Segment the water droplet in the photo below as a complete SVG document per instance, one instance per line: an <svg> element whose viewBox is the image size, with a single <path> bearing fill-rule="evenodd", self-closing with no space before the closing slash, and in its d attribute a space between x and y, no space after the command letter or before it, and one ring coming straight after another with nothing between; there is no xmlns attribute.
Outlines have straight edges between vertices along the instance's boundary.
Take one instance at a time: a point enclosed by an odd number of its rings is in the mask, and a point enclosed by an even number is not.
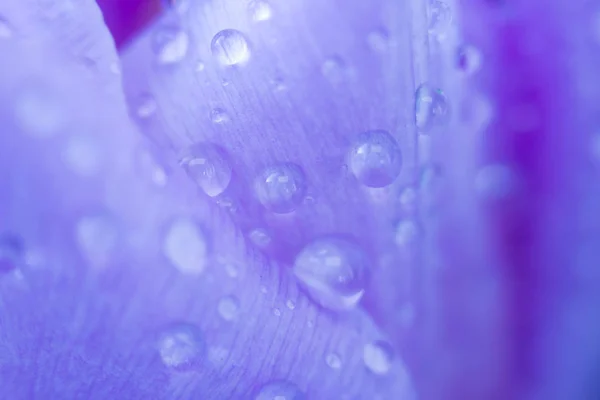
<svg viewBox="0 0 600 400"><path fill-rule="evenodd" d="M291 300L287 300L286 303L287 308L290 310L294 310L296 307L296 303Z"/></svg>
<svg viewBox="0 0 600 400"><path fill-rule="evenodd" d="M249 11L253 21L257 22L269 20L272 15L272 9L268 2L261 0L252 0L249 4Z"/></svg>
<svg viewBox="0 0 600 400"><path fill-rule="evenodd" d="M325 358L326 364L331 368L337 370L341 368L342 364L342 362L340 356L335 353L328 353Z"/></svg>
<svg viewBox="0 0 600 400"><path fill-rule="evenodd" d="M379 29L369 33L367 37L367 42L369 46L373 51L382 53L388 50L389 42L389 36L387 32L383 29Z"/></svg>
<svg viewBox="0 0 600 400"><path fill-rule="evenodd" d="M393 351L391 347L387 342L379 341L374 342L365 345L363 351L363 359L366 367L372 372L379 375L387 374L391 368L393 357Z"/></svg>
<svg viewBox="0 0 600 400"><path fill-rule="evenodd" d="M224 269L227 275L231 278L237 278L239 275L239 270L238 265L232 262L225 262L223 266Z"/></svg>
<svg viewBox="0 0 600 400"><path fill-rule="evenodd" d="M356 143L352 149L349 156L349 162L350 168L358 180L363 184L369 187L379 188L387 186L395 180L401 171L402 165L402 158L400 150L396 141L390 134L384 131L378 130L363 133L359 136Z"/></svg>
<svg viewBox="0 0 600 400"><path fill-rule="evenodd" d="M154 33L152 40L153 49L156 55L159 64L173 64L178 63L183 60L187 53L189 45L189 35L179 27L169 26L164 26L157 29Z"/></svg>
<svg viewBox="0 0 600 400"><path fill-rule="evenodd" d="M82 253L86 258L94 267L101 267L107 264L117 244L118 232L115 221L108 215L102 214L87 216L83 217L77 222L75 236Z"/></svg>
<svg viewBox="0 0 600 400"><path fill-rule="evenodd" d="M329 309L340 311L352 309L357 305L363 295L370 268L367 255L356 245L340 238L334 237L325 237L316 240L307 245L296 257L293 268L293 272L302 286L308 293L314 301Z"/></svg>
<svg viewBox="0 0 600 400"><path fill-rule="evenodd" d="M469 45L463 45L458 49L457 60L458 67L467 74L472 74L476 72L480 69L482 61L482 56L479 50L473 46Z"/></svg>
<svg viewBox="0 0 600 400"><path fill-rule="evenodd" d="M221 108L216 108L211 111L211 119L213 123L218 124L227 122L229 119L229 117L225 110Z"/></svg>
<svg viewBox="0 0 600 400"><path fill-rule="evenodd" d="M185 218L178 218L170 224L166 234L163 246L163 250L165 255L174 266L184 273L195 274L199 274L203 272L207 265L207 244L205 236L199 226L192 220Z"/></svg>
<svg viewBox="0 0 600 400"><path fill-rule="evenodd" d="M232 169L226 152L218 146L208 143L199 143L189 148L186 152L185 156L181 159L180 163L185 169L188 174L200 187L208 196L215 197L222 193L229 185L232 175Z"/></svg>
<svg viewBox="0 0 600 400"><path fill-rule="evenodd" d="M449 106L446 97L442 91L438 89L434 89L426 84L422 84L417 90L415 96L415 115L417 128L423 131L427 131L436 125L441 125L446 123L449 117Z"/></svg>
<svg viewBox="0 0 600 400"><path fill-rule="evenodd" d="M66 115L55 93L43 85L31 84L23 88L17 95L14 103L15 107L14 111L17 122L21 129L34 136L41 137L48 137L53 135L63 128L66 123Z"/></svg>
<svg viewBox="0 0 600 400"><path fill-rule="evenodd" d="M478 172L475 178L475 189L482 198L489 200L499 200L505 198L510 195L515 188L515 177L513 172L508 166L500 164L493 164L482 167Z"/></svg>
<svg viewBox="0 0 600 400"><path fill-rule="evenodd" d="M406 246L414 242L418 235L418 227L415 221L411 219L406 219L399 222L396 228L396 235L395 239L397 244L400 246Z"/></svg>
<svg viewBox="0 0 600 400"><path fill-rule="evenodd" d="M80 136L74 136L70 137L67 143L64 155L65 162L74 172L82 176L90 177L99 171L101 162L100 147L95 137L82 135Z"/></svg>
<svg viewBox="0 0 600 400"><path fill-rule="evenodd" d="M239 31L232 29L227 29L219 32L213 37L211 44L211 50L214 57L223 65L229 66L246 63L250 56L250 49L247 41L244 35Z"/></svg>
<svg viewBox="0 0 600 400"><path fill-rule="evenodd" d="M139 170L139 173L148 178L156 185L161 187L165 185L167 181L167 176L165 170L161 167L150 153L150 152L145 149L141 149L137 154L136 161L136 166Z"/></svg>
<svg viewBox="0 0 600 400"><path fill-rule="evenodd" d="M197 368L202 362L205 356L206 346L203 335L199 328L194 325L186 323L177 323L167 328L159 335L158 344L158 350L164 365L175 370L183 371Z"/></svg>
<svg viewBox="0 0 600 400"><path fill-rule="evenodd" d="M9 38L13 35L13 31L9 23L4 19L0 17L0 39L5 39Z"/></svg>
<svg viewBox="0 0 600 400"><path fill-rule="evenodd" d="M269 210L273 212L282 214L294 211L302 201L307 189L305 176L303 171L298 165L291 163L283 163L272 165L261 172L255 181L255 192L259 201Z"/></svg>
<svg viewBox="0 0 600 400"><path fill-rule="evenodd" d="M218 303L218 311L220 315L224 320L228 321L232 321L236 319L238 315L239 311L239 302L235 297L231 296L227 296L220 299Z"/></svg>
<svg viewBox="0 0 600 400"><path fill-rule="evenodd" d="M201 72L205 70L205 63L202 61L198 61L195 68L196 72Z"/></svg>
<svg viewBox="0 0 600 400"><path fill-rule="evenodd" d="M344 61L338 56L327 58L322 65L321 70L323 76L333 84L338 84L344 81L346 73L346 67Z"/></svg>
<svg viewBox="0 0 600 400"><path fill-rule="evenodd" d="M158 108L157 104L155 100L151 95L146 94L141 96L139 100L136 108L136 112L137 116L141 119L145 119L149 118L155 114Z"/></svg>
<svg viewBox="0 0 600 400"><path fill-rule="evenodd" d="M276 317L280 317L281 316L281 312L280 309L276 308L273 309L273 313Z"/></svg>
<svg viewBox="0 0 600 400"><path fill-rule="evenodd" d="M429 33L434 36L439 40L445 39L449 31L452 24L453 16L452 9L446 1L434 0L430 3L429 12Z"/></svg>
<svg viewBox="0 0 600 400"><path fill-rule="evenodd" d="M255 397L255 400L306 400L305 396L296 385L288 381L276 380L277 381L272 381L264 385L259 391Z"/></svg>
<svg viewBox="0 0 600 400"><path fill-rule="evenodd" d="M266 229L265 229L258 228L253 230L249 233L249 237L252 242L258 247L263 248L267 247L271 242L271 237Z"/></svg>
<svg viewBox="0 0 600 400"><path fill-rule="evenodd" d="M266 287L267 286L261 285L260 290L262 294L267 294L268 292L268 291Z"/></svg>
<svg viewBox="0 0 600 400"><path fill-rule="evenodd" d="M24 255L24 250L21 241L15 237L10 235L0 235L0 273L8 273L18 268L22 263Z"/></svg>

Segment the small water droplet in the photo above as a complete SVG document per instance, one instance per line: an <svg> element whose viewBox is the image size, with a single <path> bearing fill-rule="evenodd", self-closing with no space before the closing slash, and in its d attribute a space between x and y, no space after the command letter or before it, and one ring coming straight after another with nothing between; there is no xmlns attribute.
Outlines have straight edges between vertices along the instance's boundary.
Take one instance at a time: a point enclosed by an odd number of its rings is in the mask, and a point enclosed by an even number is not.
<svg viewBox="0 0 600 400"><path fill-rule="evenodd" d="M391 347L387 342L379 341L374 342L365 345L363 351L363 360L367 368L372 372L379 375L387 374L391 368L393 357L393 351Z"/></svg>
<svg viewBox="0 0 600 400"><path fill-rule="evenodd" d="M211 111L211 119L213 123L218 124L224 123L228 121L229 121L229 117L227 113L224 109L220 108L216 108Z"/></svg>
<svg viewBox="0 0 600 400"><path fill-rule="evenodd" d="M148 178L156 185L161 187L165 185L167 181L167 176L165 171L156 161L149 151L145 149L141 149L137 154L136 159L136 166L139 170L140 174Z"/></svg>
<svg viewBox="0 0 600 400"><path fill-rule="evenodd" d="M218 311L221 317L226 321L232 321L236 319L238 315L239 311L239 302L235 297L231 296L227 296L222 298L218 303Z"/></svg>
<svg viewBox="0 0 600 400"><path fill-rule="evenodd" d="M479 70L481 66L482 60L482 56L479 50L473 46L469 45L464 45L459 48L457 54L457 62L458 66L464 73L469 74L473 74Z"/></svg>
<svg viewBox="0 0 600 400"><path fill-rule="evenodd" d="M152 117L156 112L158 107L154 97L148 94L145 94L140 97L137 104L136 109L136 115L141 119L146 119Z"/></svg>
<svg viewBox="0 0 600 400"><path fill-rule="evenodd" d="M272 9L268 2L263 0L251 0L249 4L249 10L252 20L256 22L264 21L269 20L272 16Z"/></svg>
<svg viewBox="0 0 600 400"><path fill-rule="evenodd" d="M389 44L389 36L387 32L383 29L379 29L369 33L367 37L367 42L369 46L373 51L382 53L388 50Z"/></svg>
<svg viewBox="0 0 600 400"><path fill-rule="evenodd" d="M271 237L266 229L259 228L252 230L249 234L249 238L256 246L260 248L264 248L268 246L271 242Z"/></svg>
<svg viewBox="0 0 600 400"><path fill-rule="evenodd" d="M67 165L77 174L88 177L94 175L99 171L101 163L100 146L95 137L83 135L69 137L65 150L64 158Z"/></svg>
<svg viewBox="0 0 600 400"><path fill-rule="evenodd" d="M0 39L5 39L10 38L13 34L13 30L9 23L4 19L0 16Z"/></svg>
<svg viewBox="0 0 600 400"><path fill-rule="evenodd" d="M359 136L349 155L349 162L350 168L358 180L366 186L377 188L388 186L396 179L400 172L402 167L402 155L397 143L393 137L385 131L378 130L363 133Z"/></svg>
<svg viewBox="0 0 600 400"><path fill-rule="evenodd" d="M159 335L158 342L158 350L164 365L178 371L182 371L194 369L201 365L206 353L206 346L203 334L197 326L186 323L177 323L167 328Z"/></svg>
<svg viewBox="0 0 600 400"><path fill-rule="evenodd" d="M163 249L165 255L173 265L183 273L194 274L199 274L203 272L207 265L207 242L204 234L198 225L192 220L180 217L174 220L169 226L164 240Z"/></svg>
<svg viewBox="0 0 600 400"><path fill-rule="evenodd" d="M256 179L254 187L257 198L267 209L275 213L283 214L292 212L298 207L304 197L307 189L306 178L302 169L298 165L291 163L280 163L269 167L263 170Z"/></svg>
<svg viewBox="0 0 600 400"><path fill-rule="evenodd" d="M153 49L156 55L158 63L165 65L178 63L184 59L187 53L189 45L189 37L187 33L179 27L171 26L164 26L157 29L154 33L152 40Z"/></svg>
<svg viewBox="0 0 600 400"><path fill-rule="evenodd" d="M433 126L445 124L449 118L449 105L446 97L440 89L435 89L426 84L422 84L417 90L415 96L415 115L417 128L423 131L429 131Z"/></svg>
<svg viewBox="0 0 600 400"><path fill-rule="evenodd" d="M104 214L98 214L83 217L78 220L75 233L77 242L82 253L91 264L95 267L101 267L107 264L117 244L118 234L118 230L115 222L111 216Z"/></svg>
<svg viewBox="0 0 600 400"><path fill-rule="evenodd" d="M201 72L205 70L205 63L202 61L198 61L196 64L195 71L197 72Z"/></svg>
<svg viewBox="0 0 600 400"><path fill-rule="evenodd" d="M180 163L185 169L187 173L200 187L208 196L213 197L220 195L229 185L232 175L232 170L227 153L220 147L210 143L199 143L188 148Z"/></svg>
<svg viewBox="0 0 600 400"><path fill-rule="evenodd" d="M356 245L340 238L328 236L316 240L308 244L296 257L293 268L293 273L314 301L329 309L340 311L347 310L354 308L363 296L370 268L367 255Z"/></svg>
<svg viewBox="0 0 600 400"><path fill-rule="evenodd" d="M273 310L273 314L277 317L280 317L281 316L281 312L278 308L274 308Z"/></svg>
<svg viewBox="0 0 600 400"><path fill-rule="evenodd" d="M266 287L267 286L261 285L260 290L262 294L267 294L268 292L268 291Z"/></svg>
<svg viewBox="0 0 600 400"><path fill-rule="evenodd" d="M341 368L342 364L342 362L340 356L335 353L328 353L325 358L326 364L331 368L337 370Z"/></svg>
<svg viewBox="0 0 600 400"><path fill-rule="evenodd" d="M20 240L13 236L4 234L5 235L0 235L0 273L7 273L16 270L21 264L23 262L24 252L23 246Z"/></svg>
<svg viewBox="0 0 600 400"><path fill-rule="evenodd" d="M296 307L296 303L291 300L287 300L286 303L287 308L291 310L294 310Z"/></svg>
<svg viewBox="0 0 600 400"><path fill-rule="evenodd" d="M52 90L41 84L33 84L25 86L17 95L14 104L14 111L17 122L21 129L27 133L37 137L48 137L54 135L64 127L66 123L66 116L58 97Z"/></svg>
<svg viewBox="0 0 600 400"><path fill-rule="evenodd" d="M450 5L446 1L434 0L430 2L429 11L429 33L439 40L444 40L448 34L453 20L453 14Z"/></svg>
<svg viewBox="0 0 600 400"><path fill-rule="evenodd" d="M226 29L217 33L213 38L211 42L211 50L213 55L220 64L227 66L243 64L250 58L250 50L248 42L243 34L239 31L232 29Z"/></svg>
<svg viewBox="0 0 600 400"><path fill-rule="evenodd" d="M324 77L332 83L334 84L338 84L345 80L346 70L346 66L344 61L338 56L334 56L326 59L321 67L321 71Z"/></svg>
<svg viewBox="0 0 600 400"><path fill-rule="evenodd" d="M515 177L513 172L508 166L500 164L492 164L483 167L478 171L475 180L475 189L482 198L488 200L499 200L505 198L510 195L515 188Z"/></svg>
<svg viewBox="0 0 600 400"><path fill-rule="evenodd" d="M223 267L226 273L229 277L234 279L238 277L240 273L238 265L236 263L227 261L223 263Z"/></svg>
<svg viewBox="0 0 600 400"><path fill-rule="evenodd" d="M396 243L400 246L406 246L414 242L418 235L418 227L415 221L411 219L406 219L399 222L396 228L396 238L395 236Z"/></svg>
<svg viewBox="0 0 600 400"><path fill-rule="evenodd" d="M304 393L294 384L288 381L280 380L276 380L268 383L261 387L253 400L306 400Z"/></svg>

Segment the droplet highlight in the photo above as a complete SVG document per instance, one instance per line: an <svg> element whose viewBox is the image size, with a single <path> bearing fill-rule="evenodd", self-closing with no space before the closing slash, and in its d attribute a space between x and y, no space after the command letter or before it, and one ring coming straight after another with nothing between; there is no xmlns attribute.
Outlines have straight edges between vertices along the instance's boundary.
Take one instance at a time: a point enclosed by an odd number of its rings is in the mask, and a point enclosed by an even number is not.
<svg viewBox="0 0 600 400"><path fill-rule="evenodd" d="M213 38L211 42L211 50L213 55L221 65L229 66L247 63L250 57L250 50L248 42L244 35L239 31L232 29L226 29L217 33Z"/></svg>
<svg viewBox="0 0 600 400"><path fill-rule="evenodd" d="M308 244L296 257L293 268L293 272L302 287L315 302L326 308L337 311L350 310L358 304L364 293L370 269L369 261L367 255L355 244L338 237L323 237Z"/></svg>
<svg viewBox="0 0 600 400"><path fill-rule="evenodd" d="M232 168L227 154L224 149L210 143L201 143L190 147L180 161L187 173L209 197L213 197L217 196L224 192L229 185L232 177Z"/></svg>
<svg viewBox="0 0 600 400"><path fill-rule="evenodd" d="M267 1L259 0L251 0L248 7L252 20L256 22L267 21L272 17L272 9L270 5Z"/></svg>
<svg viewBox="0 0 600 400"><path fill-rule="evenodd" d="M227 296L220 299L218 303L218 312L222 319L226 321L233 321L237 318L239 311L239 302L235 297L231 296Z"/></svg>
<svg viewBox="0 0 600 400"><path fill-rule="evenodd" d="M267 209L275 213L282 214L293 212L301 203L303 198L306 194L307 186L306 178L302 169L298 165L291 163L282 163L270 166L263 170L255 180L254 186L256 195L261 204Z"/></svg>
<svg viewBox="0 0 600 400"><path fill-rule="evenodd" d="M227 113L224 109L220 108L216 108L211 111L211 119L213 123L217 124L221 124L226 122L229 121L229 117Z"/></svg>
<svg viewBox="0 0 600 400"><path fill-rule="evenodd" d="M163 246L163 250L165 255L174 266L183 273L196 275L202 273L205 269L208 263L207 259L208 249L206 237L198 225L191 219L181 217L173 221L169 226L166 233Z"/></svg>
<svg viewBox="0 0 600 400"><path fill-rule="evenodd" d="M156 55L157 63L164 65L170 65L178 63L184 59L188 51L189 43L189 37L187 33L179 27L168 26L164 26L157 29L154 33L152 40L153 49Z"/></svg>
<svg viewBox="0 0 600 400"><path fill-rule="evenodd" d="M341 369L342 363L341 359L339 355L335 353L328 353L325 358L325 359L326 364L332 369L337 370Z"/></svg>
<svg viewBox="0 0 600 400"><path fill-rule="evenodd" d="M158 350L163 363L167 367L179 371L184 371L194 369L201 365L205 357L206 347L204 337L200 329L194 325L187 323L177 323L167 328L159 335L158 342Z"/></svg>
<svg viewBox="0 0 600 400"><path fill-rule="evenodd" d="M363 353L363 359L366 367L375 374L380 375L385 375L390 371L393 359L393 351L391 347L387 342L379 341L375 341L364 346Z"/></svg>
<svg viewBox="0 0 600 400"><path fill-rule="evenodd" d="M449 116L449 105L445 94L439 89L435 89L426 84L422 84L417 90L415 96L415 115L417 128L424 132L428 131L434 127L447 123Z"/></svg>
<svg viewBox="0 0 600 400"><path fill-rule="evenodd" d="M400 149L396 141L387 131L378 130L376 131L370 131L360 134L350 153L349 160L349 165L352 172L359 181L366 186L376 188L381 188L389 185L399 176L402 166L402 157Z"/></svg>

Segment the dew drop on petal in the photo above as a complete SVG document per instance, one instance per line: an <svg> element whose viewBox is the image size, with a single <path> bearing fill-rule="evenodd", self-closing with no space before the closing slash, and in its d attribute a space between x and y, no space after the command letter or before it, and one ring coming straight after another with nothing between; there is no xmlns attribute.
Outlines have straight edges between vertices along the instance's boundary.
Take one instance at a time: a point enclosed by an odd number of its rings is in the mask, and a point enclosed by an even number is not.
<svg viewBox="0 0 600 400"><path fill-rule="evenodd" d="M280 309L276 308L273 309L273 313L276 317L280 317L281 316L281 312Z"/></svg>
<svg viewBox="0 0 600 400"><path fill-rule="evenodd" d="M218 311L220 316L226 321L232 321L236 319L238 315L239 311L239 302L235 297L231 296L227 296L220 299L218 303Z"/></svg>
<svg viewBox="0 0 600 400"><path fill-rule="evenodd" d="M377 130L362 133L358 138L349 155L349 161L350 169L359 181L366 186L370 187L379 188L387 186L393 182L399 175L402 167L402 155L396 140L386 131Z"/></svg>
<svg viewBox="0 0 600 400"><path fill-rule="evenodd" d="M266 209L275 213L282 214L289 213L295 210L301 203L306 193L307 187L306 177L300 166L292 163L280 163L268 167L261 172L255 180L254 186L256 195L260 203L264 205Z"/></svg>
<svg viewBox="0 0 600 400"><path fill-rule="evenodd" d="M225 66L229 66L246 63L250 57L250 50L248 42L244 35L239 31L232 29L226 29L217 33L213 38L211 42L211 50L213 55L219 63Z"/></svg>
<svg viewBox="0 0 600 400"><path fill-rule="evenodd" d="M99 171L101 162L100 147L94 136L79 135L70 137L67 142L64 154L64 159L66 163L76 174L87 177L94 175Z"/></svg>
<svg viewBox="0 0 600 400"><path fill-rule="evenodd" d="M163 248L164 254L175 267L184 273L191 274L199 274L203 272L207 265L207 257L208 249L206 237L198 225L191 219L181 217L176 219L169 225L164 239Z"/></svg>
<svg viewBox="0 0 600 400"><path fill-rule="evenodd" d="M446 124L449 117L449 107L447 99L443 92L439 89L435 89L426 84L422 84L416 91L415 96L415 115L417 128L423 131L429 131L433 126Z"/></svg>
<svg viewBox="0 0 600 400"><path fill-rule="evenodd" d="M227 154L224 149L210 143L199 143L188 148L180 161L187 173L199 186L208 196L213 197L217 196L223 192L229 186L232 175L232 168Z"/></svg>
<svg viewBox="0 0 600 400"><path fill-rule="evenodd" d="M251 0L248 7L252 20L256 22L264 21L269 20L272 16L272 9L268 2L263 0Z"/></svg>
<svg viewBox="0 0 600 400"><path fill-rule="evenodd" d="M296 307L296 303L291 300L287 300L286 303L287 308L290 310L294 310Z"/></svg>
<svg viewBox="0 0 600 400"><path fill-rule="evenodd" d="M146 119L152 117L156 112L158 108L156 101L153 96L147 94L142 96L141 96L137 103L135 112L139 119Z"/></svg>
<svg viewBox="0 0 600 400"><path fill-rule="evenodd" d="M24 250L21 241L14 236L5 234L0 236L0 273L7 273L15 270L22 264L24 256Z"/></svg>
<svg viewBox="0 0 600 400"><path fill-rule="evenodd" d="M65 111L56 95L48 88L42 85L31 84L24 87L16 96L14 102L14 109L16 121L21 129L32 136L41 137L48 137L53 135L63 128L66 123L66 116Z"/></svg>
<svg viewBox="0 0 600 400"><path fill-rule="evenodd" d="M152 43L153 49L156 55L157 62L160 64L174 64L178 63L184 59L188 51L189 43L189 37L187 33L179 27L169 26L162 26L155 31L152 38Z"/></svg>
<svg viewBox="0 0 600 400"><path fill-rule="evenodd" d="M266 229L258 228L253 230L249 234L249 238L256 246L260 248L264 248L268 246L271 242L271 237L269 233Z"/></svg>
<svg viewBox="0 0 600 400"><path fill-rule="evenodd" d="M481 53L478 49L473 46L469 45L464 45L459 47L457 57L457 63L460 70L467 74L473 74L479 70L481 66L482 61L482 57Z"/></svg>
<svg viewBox="0 0 600 400"><path fill-rule="evenodd" d="M158 342L158 350L164 365L169 368L179 371L194 369L201 365L205 357L206 347L204 337L200 329L194 325L187 323L177 323L168 327L159 335Z"/></svg>
<svg viewBox="0 0 600 400"><path fill-rule="evenodd" d="M448 34L452 24L453 18L452 10L449 4L444 0L434 0L430 2L429 9L429 33L439 40L443 40Z"/></svg>
<svg viewBox="0 0 600 400"><path fill-rule="evenodd" d="M105 266L109 261L112 254L117 245L118 231L116 224L112 217L106 214L99 214L86 216L79 219L76 225L76 231L75 233L77 242L82 254L92 266L97 267Z"/></svg>
<svg viewBox="0 0 600 400"><path fill-rule="evenodd" d="M296 385L291 382L282 380L275 380L277 381L272 381L262 386L254 398L254 400L306 400L306 396L304 394Z"/></svg>
<svg viewBox="0 0 600 400"><path fill-rule="evenodd" d="M379 375L387 374L391 368L393 357L393 352L391 347L387 342L379 341L375 341L364 346L363 353L363 360L367 368L372 372Z"/></svg>
<svg viewBox="0 0 600 400"><path fill-rule="evenodd" d="M335 353L328 353L325 358L325 361L328 366L333 369L336 370L340 369L342 365L342 363L341 359L339 355Z"/></svg>
<svg viewBox="0 0 600 400"><path fill-rule="evenodd" d="M220 108L216 108L211 111L211 119L213 123L218 124L224 123L228 121L229 117L227 113L224 109Z"/></svg>
<svg viewBox="0 0 600 400"><path fill-rule="evenodd" d="M338 237L329 236L315 240L307 245L296 257L293 268L293 272L301 285L315 302L326 308L337 311L342 311L352 309L358 304L364 293L370 268L367 255L355 244Z"/></svg>

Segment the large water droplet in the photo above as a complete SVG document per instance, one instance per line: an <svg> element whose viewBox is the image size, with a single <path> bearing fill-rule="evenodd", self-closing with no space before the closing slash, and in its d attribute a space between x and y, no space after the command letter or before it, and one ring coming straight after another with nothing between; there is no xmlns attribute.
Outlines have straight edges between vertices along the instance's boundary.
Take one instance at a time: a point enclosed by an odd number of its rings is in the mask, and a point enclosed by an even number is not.
<svg viewBox="0 0 600 400"><path fill-rule="evenodd" d="M231 296L227 296L220 299L218 303L218 311L220 315L224 320L228 321L232 321L236 319L238 315L239 311L239 302L235 297Z"/></svg>
<svg viewBox="0 0 600 400"><path fill-rule="evenodd" d="M306 400L304 393L294 384L288 381L279 380L275 381L272 381L264 385L259 391L255 397L255 400Z"/></svg>
<svg viewBox="0 0 600 400"><path fill-rule="evenodd" d="M392 183L400 173L402 165L402 159L401 152L395 139L388 133L384 131L378 130L376 131L369 131L361 134L351 151L349 157L349 164L353 173L360 182L366 186L375 188L384 187Z"/></svg>
<svg viewBox="0 0 600 400"><path fill-rule="evenodd" d="M152 45L159 64L174 64L179 62L184 59L187 53L189 45L189 37L187 33L179 27L169 26L163 26L156 30L152 38Z"/></svg>
<svg viewBox="0 0 600 400"><path fill-rule="evenodd" d="M308 293L314 301L329 309L340 311L351 309L357 305L363 295L369 272L369 264L367 255L356 245L340 238L334 237L325 237L316 240L307 245L296 257L293 268L293 272L302 286Z"/></svg>
<svg viewBox="0 0 600 400"><path fill-rule="evenodd" d="M365 345L363 351L363 359L366 367L372 372L379 375L387 374L391 368L393 357L393 351L391 347L388 343L381 341L377 341Z"/></svg>
<svg viewBox="0 0 600 400"><path fill-rule="evenodd" d="M298 165L291 163L281 163L269 167L262 171L256 179L254 187L258 200L269 210L275 213L288 213L294 211L302 201L307 189L306 178L302 169Z"/></svg>
<svg viewBox="0 0 600 400"><path fill-rule="evenodd" d="M91 264L95 267L101 267L107 264L117 244L118 232L115 221L108 215L101 214L82 217L77 223L75 232L78 245L82 253Z"/></svg>
<svg viewBox="0 0 600 400"><path fill-rule="evenodd" d="M214 57L223 65L228 65L226 66L241 64L247 62L250 56L250 49L247 41L244 35L239 31L232 29L226 29L217 33L213 38L211 44L211 50Z"/></svg>
<svg viewBox="0 0 600 400"><path fill-rule="evenodd" d="M227 153L221 148L213 144L207 143L200 143L189 148L180 163L185 169L188 174L201 188L208 196L215 197L222 193L229 185L232 175L232 170Z"/></svg>
<svg viewBox="0 0 600 400"><path fill-rule="evenodd" d="M96 140L96 138L92 136L79 135L77 136L72 136L67 142L64 157L65 161L70 168L77 174L88 177L93 175L99 171L101 163L100 147Z"/></svg>
<svg viewBox="0 0 600 400"><path fill-rule="evenodd" d="M180 371L194 369L200 366L205 356L206 346L203 335L199 328L194 325L187 323L177 323L164 330L160 335L158 341L158 348L160 356L163 362L167 367Z"/></svg>
<svg viewBox="0 0 600 400"><path fill-rule="evenodd" d="M429 131L433 126L445 124L449 117L449 106L446 97L442 91L438 89L435 89L426 84L422 84L417 90L415 96L415 115L417 128L423 131Z"/></svg>
<svg viewBox="0 0 600 400"><path fill-rule="evenodd" d="M16 237L9 235L0 235L0 273L5 273L10 272L18 268L23 260L24 254L22 243Z"/></svg>
<svg viewBox="0 0 600 400"><path fill-rule="evenodd" d="M163 250L165 255L175 267L184 273L195 274L199 274L203 272L207 265L207 253L208 251L206 238L199 226L192 220L185 218L178 218L170 224L166 233L163 246Z"/></svg>
<svg viewBox="0 0 600 400"><path fill-rule="evenodd" d="M251 16L253 20L257 22L269 20L272 15L272 9L268 2L263 0L251 0L249 4L249 11Z"/></svg>
<svg viewBox="0 0 600 400"><path fill-rule="evenodd" d="M453 16L452 9L446 1L438 0L434 0L430 2L429 11L429 33L439 40L445 39L448 34L452 24Z"/></svg>
<svg viewBox="0 0 600 400"><path fill-rule="evenodd" d="M341 368L342 364L342 363L341 359L339 355L335 353L328 353L325 358L325 361L328 366L333 369L337 370Z"/></svg>
<svg viewBox="0 0 600 400"><path fill-rule="evenodd" d="M40 84L31 84L24 87L16 96L14 102L14 109L16 120L21 129L27 133L39 137L48 137L53 135L63 128L66 123L66 117L65 112L56 94L50 89Z"/></svg>

